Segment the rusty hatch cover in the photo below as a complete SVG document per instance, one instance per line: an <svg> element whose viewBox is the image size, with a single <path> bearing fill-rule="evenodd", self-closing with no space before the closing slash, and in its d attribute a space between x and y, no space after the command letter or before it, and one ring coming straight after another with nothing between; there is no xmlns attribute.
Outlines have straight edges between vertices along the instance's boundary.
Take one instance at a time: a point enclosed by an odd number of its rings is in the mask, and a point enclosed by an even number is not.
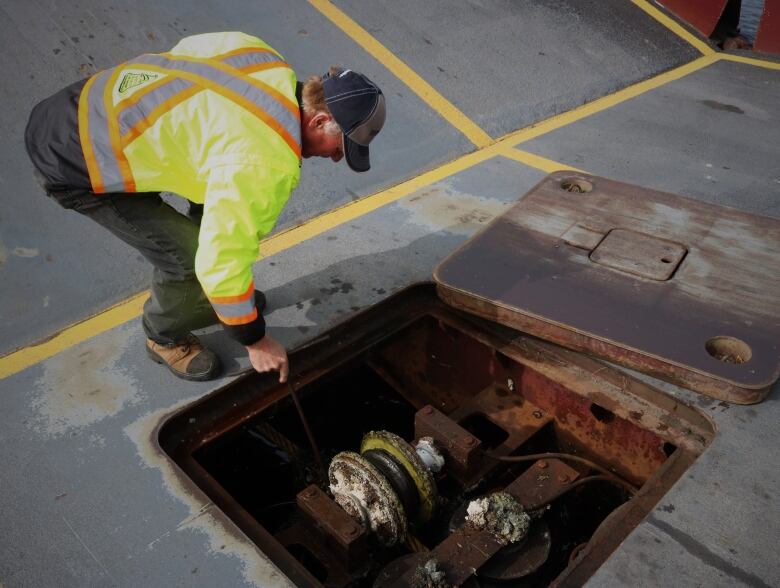
<svg viewBox="0 0 780 588"><path fill-rule="evenodd" d="M571 348L584 351L714 397L738 403L754 403L764 398L780 373L780 221L589 175L555 172L438 266L434 273L440 297L453 306Z"/></svg>

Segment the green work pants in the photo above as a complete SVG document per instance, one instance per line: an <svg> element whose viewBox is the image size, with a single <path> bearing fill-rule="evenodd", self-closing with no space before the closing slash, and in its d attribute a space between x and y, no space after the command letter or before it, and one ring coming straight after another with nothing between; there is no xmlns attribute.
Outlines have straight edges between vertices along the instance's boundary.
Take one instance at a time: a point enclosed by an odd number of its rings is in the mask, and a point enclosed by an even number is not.
<svg viewBox="0 0 780 588"><path fill-rule="evenodd" d="M48 191L49 195L65 208L72 209L92 219L144 256L154 267L150 290L151 295L144 305L143 328L148 337L161 344L174 344L182 340L192 330L215 324L218 320L195 275L194 262L198 242L200 207L191 207L189 216L183 215L162 200L158 193L116 193L97 195L87 190L69 190L65 191Z"/></svg>

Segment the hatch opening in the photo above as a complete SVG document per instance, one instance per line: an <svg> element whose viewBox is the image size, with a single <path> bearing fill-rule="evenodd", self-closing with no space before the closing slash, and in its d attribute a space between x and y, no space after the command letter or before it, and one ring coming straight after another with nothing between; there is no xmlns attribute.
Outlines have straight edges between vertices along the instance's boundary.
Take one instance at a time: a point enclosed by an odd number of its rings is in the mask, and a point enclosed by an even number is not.
<svg viewBox="0 0 780 588"><path fill-rule="evenodd" d="M165 450L229 518L298 586L349 588L411 586L413 578L432 556L446 569L451 585L468 586L475 573L482 586L521 582L528 586L546 586L553 581L583 584L634 526L691 463L713 436L705 417L635 380L629 390L643 391L635 400L611 368L573 354L556 355L557 348L484 321L468 319L449 310L426 289L408 293L334 329L327 343L291 356L292 378L329 472L323 481L291 398L271 377L255 374L236 381L168 420L161 430L160 441ZM662 426L655 429L640 425L635 415L639 406ZM514 521L498 530L491 521ZM635 494L648 483L657 489ZM631 519L621 506L631 504Z"/></svg>

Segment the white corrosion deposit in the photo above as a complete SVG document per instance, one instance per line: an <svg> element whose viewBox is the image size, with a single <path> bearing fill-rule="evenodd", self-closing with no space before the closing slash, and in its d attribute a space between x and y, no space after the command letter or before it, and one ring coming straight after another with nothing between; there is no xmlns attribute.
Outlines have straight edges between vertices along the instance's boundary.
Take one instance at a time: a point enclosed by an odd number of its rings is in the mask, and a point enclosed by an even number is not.
<svg viewBox="0 0 780 588"><path fill-rule="evenodd" d="M529 529L531 518L511 495L505 492L499 492L472 501L468 504L466 522L470 528L489 531L504 545L517 542L525 537Z"/></svg>

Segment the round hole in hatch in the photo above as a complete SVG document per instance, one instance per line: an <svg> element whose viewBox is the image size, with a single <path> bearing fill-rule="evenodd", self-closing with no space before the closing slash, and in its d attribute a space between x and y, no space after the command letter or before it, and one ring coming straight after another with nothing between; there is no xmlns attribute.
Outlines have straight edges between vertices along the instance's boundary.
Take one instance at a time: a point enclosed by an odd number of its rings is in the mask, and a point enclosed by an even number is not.
<svg viewBox="0 0 780 588"><path fill-rule="evenodd" d="M672 260L668 258L665 257L661 259L661 263L662 262L666 264L672 263Z"/></svg>
<svg viewBox="0 0 780 588"><path fill-rule="evenodd" d="M716 359L725 363L741 364L749 361L752 356L752 350L746 343L736 338L724 336L718 336L710 339L706 342L705 347L708 353Z"/></svg>
<svg viewBox="0 0 780 588"><path fill-rule="evenodd" d="M586 193L592 191L593 187L590 182L577 178L564 178L561 182L560 186L562 190L574 193Z"/></svg>

